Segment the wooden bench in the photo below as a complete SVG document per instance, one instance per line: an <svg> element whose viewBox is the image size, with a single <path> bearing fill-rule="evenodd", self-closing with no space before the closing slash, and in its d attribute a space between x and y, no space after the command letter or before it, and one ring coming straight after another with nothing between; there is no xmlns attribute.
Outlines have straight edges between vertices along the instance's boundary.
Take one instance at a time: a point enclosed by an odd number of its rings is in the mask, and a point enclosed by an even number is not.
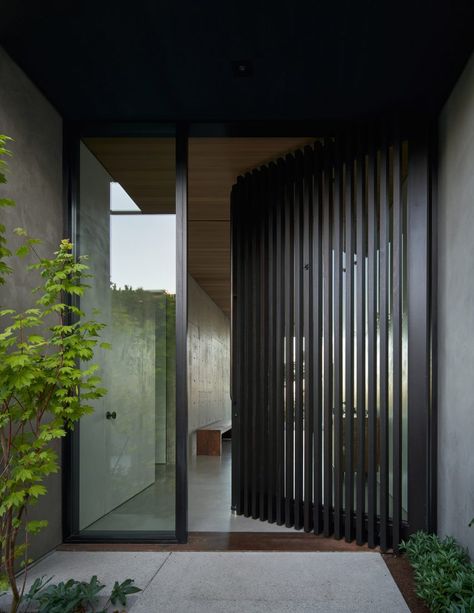
<svg viewBox="0 0 474 613"><path fill-rule="evenodd" d="M232 426L231 420L221 420L209 424L196 430L197 444L197 455L220 456L222 453L222 439L223 435L230 431Z"/></svg>

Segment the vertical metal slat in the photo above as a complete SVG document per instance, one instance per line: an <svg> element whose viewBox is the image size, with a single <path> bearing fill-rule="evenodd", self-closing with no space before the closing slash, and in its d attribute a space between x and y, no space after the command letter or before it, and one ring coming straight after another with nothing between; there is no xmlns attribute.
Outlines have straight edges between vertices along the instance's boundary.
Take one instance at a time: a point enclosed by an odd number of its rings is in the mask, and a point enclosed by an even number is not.
<svg viewBox="0 0 474 613"><path fill-rule="evenodd" d="M303 154L298 150L295 154L295 190L294 213L294 306L295 320L294 324L295 380L294 449L294 525L297 530L302 527L303 515L303 212L302 208L303 202Z"/></svg>
<svg viewBox="0 0 474 613"><path fill-rule="evenodd" d="M386 551L388 546L389 463L388 446L388 324L389 293L388 289L389 277L389 248L388 241L389 237L388 182L388 160L386 143L382 140L380 151L379 187L380 191L380 261L379 265L380 269L380 312L379 316L380 328L380 346L379 353L380 387L379 393L380 401L380 440L379 444L380 454L380 544L382 551Z"/></svg>
<svg viewBox="0 0 474 613"><path fill-rule="evenodd" d="M285 241L285 211L284 206L285 202L284 187L285 168L283 160L280 159L277 164L276 243L276 253L277 257L276 264L277 273L276 278L276 373L276 484L276 523L281 526L285 521L284 495L285 491L285 460L284 456L285 450L284 385L285 378L284 363L285 356L284 347L285 323L285 268L284 263Z"/></svg>
<svg viewBox="0 0 474 613"><path fill-rule="evenodd" d="M312 404L313 392L313 349L312 316L313 312L312 291L313 278L312 259L312 247L313 239L312 235L313 191L313 175L314 159L312 147L305 147L304 152L303 195L303 321L304 360L303 364L304 400L303 404L304 418L304 515L303 522L305 532L312 530L313 522L313 408Z"/></svg>
<svg viewBox="0 0 474 613"><path fill-rule="evenodd" d="M242 377L242 340L241 309L242 305L241 270L242 257L241 250L242 243L241 238L241 216L239 210L242 178L234 185L231 194L231 261L232 279L231 283L232 291L232 333L231 337L232 351L231 376L232 386L231 392L232 412L232 427L234 434L232 441L232 507L237 513L242 514L242 505L241 460L240 445L241 441L240 422Z"/></svg>
<svg viewBox="0 0 474 613"><path fill-rule="evenodd" d="M320 143L315 143L314 152L313 208L312 231L313 240L312 259L312 284L313 326L312 330L313 338L313 386L312 390L314 443L313 466L313 480L314 500L313 517L314 531L317 535L322 531L323 519L323 486L322 482L323 466L322 396L323 371L322 338L322 314L323 310L322 299L322 210L323 204L322 189L322 148Z"/></svg>
<svg viewBox="0 0 474 613"><path fill-rule="evenodd" d="M352 144L349 140L346 147L345 168L345 271L345 381L345 477L345 538L348 543L353 539L354 483L354 360L354 217L353 209L354 203L354 166Z"/></svg>
<svg viewBox="0 0 474 613"><path fill-rule="evenodd" d="M343 215L342 209L344 194L342 180L343 180L342 167L341 137L337 137L336 150L334 185L334 198L333 202L334 218L333 238L334 262L333 280L334 286L334 302L333 306L334 328L333 336L334 340L334 401L333 405L334 413L334 446L333 451L334 473L334 535L336 539L340 539L343 531L342 520L343 468L342 456L343 448L342 385L343 381L342 368L342 237Z"/></svg>
<svg viewBox="0 0 474 613"><path fill-rule="evenodd" d="M333 285L332 244L333 190L332 186L333 174L332 156L328 150L330 146L325 145L323 184L323 229L324 239L323 262L324 304L323 327L324 379L324 507L324 536L331 536L332 530L333 485L332 462L332 424L333 402L333 353L332 349L333 341Z"/></svg>
<svg viewBox="0 0 474 613"><path fill-rule="evenodd" d="M267 458L268 436L268 337L267 329L268 313L268 272L267 267L268 257L268 169L265 165L259 172L260 187L259 194L260 199L259 206L260 229L259 233L260 253L259 268L260 272L259 295L259 328L258 333L260 338L258 359L260 363L258 421L258 452L257 461L259 473L258 485L259 515L260 520L265 520L267 516L267 495L268 471Z"/></svg>
<svg viewBox="0 0 474 613"><path fill-rule="evenodd" d="M275 451L276 445L276 392L277 388L276 381L276 302L275 287L276 269L275 265L276 259L275 245L276 191L276 166L272 163L269 168L268 199L267 213L268 217L267 241L268 247L268 314L267 321L268 347L268 383L267 387L268 401L268 433L267 474L268 485L267 497L268 519L272 524L276 519L275 499L276 457Z"/></svg>
<svg viewBox="0 0 474 613"><path fill-rule="evenodd" d="M356 315L356 377L357 434L357 475L356 498L356 542L362 545L365 541L365 530L364 526L366 503L366 376L366 245L367 239L366 186L366 161L362 134L359 131L357 148L356 169Z"/></svg>
<svg viewBox="0 0 474 613"><path fill-rule="evenodd" d="M368 299L368 396L367 400L368 412L368 492L367 496L368 504L368 544L372 549L376 544L376 524L377 518L376 503L377 493L376 468L377 456L376 452L377 400L377 227L376 186L376 152L372 140L369 148L367 182L368 230Z"/></svg>
<svg viewBox="0 0 474 613"><path fill-rule="evenodd" d="M252 338L248 331L252 329L252 315L251 306L252 284L252 242L250 216L251 205L250 196L250 175L245 175L244 186L243 231L245 235L244 286L244 320L243 324L246 331L244 339L244 360L243 383L244 396L241 413L242 451L243 460L242 464L243 472L243 512L245 516L249 517L251 513L250 479L251 462L250 453L250 418L253 399L251 383L252 363Z"/></svg>
<svg viewBox="0 0 474 613"><path fill-rule="evenodd" d="M294 480L293 476L294 464L294 364L293 355L294 321L294 266L293 262L294 248L294 159L288 155L285 159L286 172L285 189L285 315L286 366L285 381L285 425L286 429L285 436L285 525L290 528L293 524Z"/></svg>
<svg viewBox="0 0 474 613"><path fill-rule="evenodd" d="M251 359L252 368L250 372L250 382L252 393L251 416L249 420L250 430L250 447L249 451L251 464L250 490L251 494L251 515L255 520L258 516L258 506L257 485L259 468L257 459L258 431L258 410L260 373L259 350L260 339L259 334L259 306L258 301L260 277L260 272L258 264L259 258L259 223L258 194L259 190L258 171L253 171L251 175L251 196L253 215L253 226L251 226L252 246L251 256L252 260L251 273L251 316L252 320Z"/></svg>
<svg viewBox="0 0 474 613"><path fill-rule="evenodd" d="M393 179L393 323L393 442L393 547L396 552L401 539L401 524L402 518L401 514L402 496L402 461L401 457L402 451L402 316L403 258L402 231L403 223L401 193L401 148L399 138L395 137L393 145L392 169Z"/></svg>

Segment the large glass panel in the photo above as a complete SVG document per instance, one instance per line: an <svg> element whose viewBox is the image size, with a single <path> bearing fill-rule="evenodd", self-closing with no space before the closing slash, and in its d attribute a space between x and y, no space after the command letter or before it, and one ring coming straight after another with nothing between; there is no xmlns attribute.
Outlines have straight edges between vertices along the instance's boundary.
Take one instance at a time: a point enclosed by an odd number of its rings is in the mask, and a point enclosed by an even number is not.
<svg viewBox="0 0 474 613"><path fill-rule="evenodd" d="M98 350L97 357L107 395L95 403L94 413L81 419L79 434L79 530L87 531L174 531L175 525L175 304L176 285L175 139L92 138L80 144L80 200L77 244L81 254L87 254L93 277L90 289L80 303L86 312L107 325L101 339L111 344L111 350Z"/></svg>

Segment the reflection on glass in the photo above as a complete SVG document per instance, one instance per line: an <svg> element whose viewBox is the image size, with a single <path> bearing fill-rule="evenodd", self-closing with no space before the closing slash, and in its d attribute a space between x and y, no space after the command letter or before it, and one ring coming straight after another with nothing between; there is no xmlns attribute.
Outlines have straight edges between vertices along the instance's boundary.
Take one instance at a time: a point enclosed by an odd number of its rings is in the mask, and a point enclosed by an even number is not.
<svg viewBox="0 0 474 613"><path fill-rule="evenodd" d="M102 147L101 139L92 139L81 145L80 209L79 244L81 253L88 254L94 278L91 289L82 302L82 308L88 312L99 311L95 318L107 324L101 339L111 344L111 351L99 351L97 357L107 395L95 404L94 413L82 419L80 426L80 491L79 526L81 530L118 531L173 531L175 524L175 297L176 288L174 200L168 192L174 193L174 166L168 170L166 184L161 181L156 166L174 164L174 142L158 143L152 139L132 143L134 153L140 152L147 161L141 176L148 190L141 190L136 178L119 184L115 174L126 177L121 156L135 139L119 139L116 145L108 139L108 149ZM149 184L157 181L153 195L155 201L149 200ZM154 167L147 173L148 155L153 156ZM135 189L139 197L132 198Z"/></svg>

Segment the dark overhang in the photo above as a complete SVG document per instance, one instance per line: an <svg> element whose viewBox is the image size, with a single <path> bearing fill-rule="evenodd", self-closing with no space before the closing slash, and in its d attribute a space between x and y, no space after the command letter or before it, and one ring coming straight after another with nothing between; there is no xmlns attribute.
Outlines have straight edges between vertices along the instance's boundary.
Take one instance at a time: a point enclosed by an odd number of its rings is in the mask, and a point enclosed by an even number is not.
<svg viewBox="0 0 474 613"><path fill-rule="evenodd" d="M8 52L66 118L86 120L132 120L137 121L190 120L197 121L346 119L390 112L432 113L438 111L473 49L474 3L470 0L386 2L382 0L271 1L175 0L94 1L62 2L2 2L0 25L0 40ZM246 78L239 77L236 67L244 61L249 63Z"/></svg>

